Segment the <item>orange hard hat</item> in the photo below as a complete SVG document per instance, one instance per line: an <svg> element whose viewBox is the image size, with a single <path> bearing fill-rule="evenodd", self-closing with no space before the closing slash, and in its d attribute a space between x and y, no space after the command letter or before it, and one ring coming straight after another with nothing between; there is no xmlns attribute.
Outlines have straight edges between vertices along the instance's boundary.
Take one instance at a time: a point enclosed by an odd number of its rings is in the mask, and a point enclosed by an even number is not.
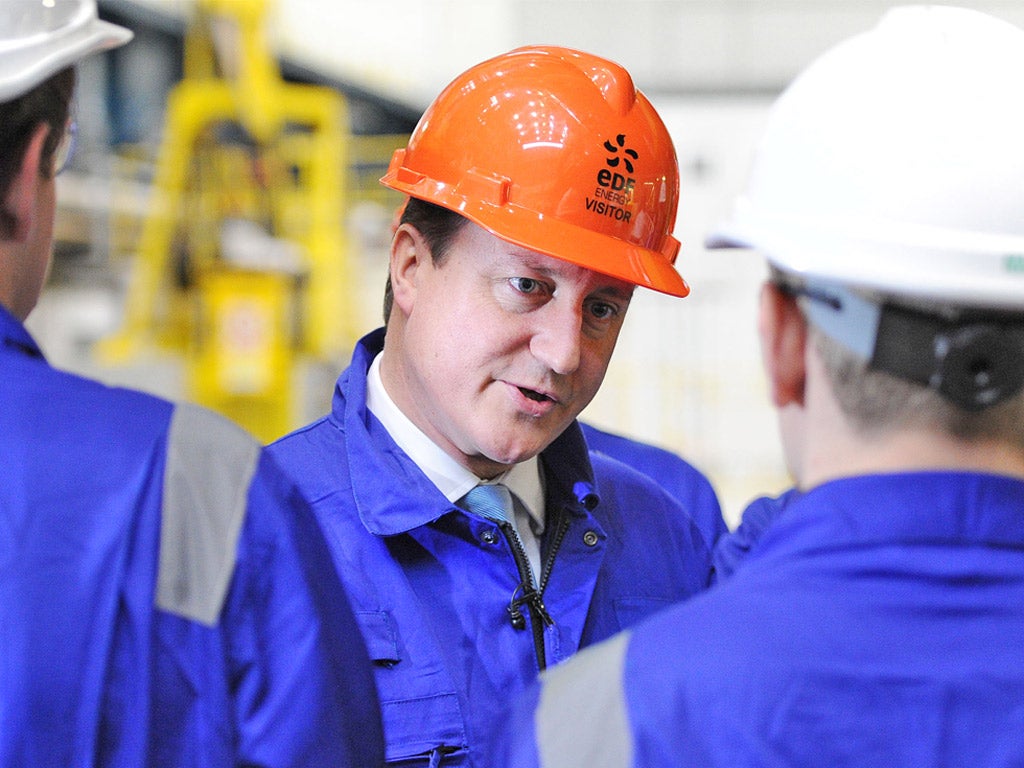
<svg viewBox="0 0 1024 768"><path fill-rule="evenodd" d="M472 67L449 84L426 110L404 149L396 150L382 184L398 191L455 211L507 241L616 278L676 296L686 296L690 289L673 266L680 244L673 236L679 188L678 165L672 140L659 115L622 67L601 57L562 47L521 47Z"/></svg>

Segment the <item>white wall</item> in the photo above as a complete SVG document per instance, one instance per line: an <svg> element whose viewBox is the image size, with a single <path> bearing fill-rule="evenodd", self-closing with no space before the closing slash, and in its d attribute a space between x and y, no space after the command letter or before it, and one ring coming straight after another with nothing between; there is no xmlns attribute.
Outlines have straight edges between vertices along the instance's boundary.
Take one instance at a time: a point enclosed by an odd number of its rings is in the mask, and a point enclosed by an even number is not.
<svg viewBox="0 0 1024 768"><path fill-rule="evenodd" d="M523 44L546 43L578 47L615 59L629 68L639 85L649 92L776 91L813 57L842 38L871 26L886 8L899 3L888 0L267 0L270 10L269 34L277 51L324 71L371 86L390 96L423 107L455 75L484 58ZM954 4L985 10L1024 27L1024 4L1019 0L960 0ZM179 15L188 15L196 0L116 0Z"/></svg>

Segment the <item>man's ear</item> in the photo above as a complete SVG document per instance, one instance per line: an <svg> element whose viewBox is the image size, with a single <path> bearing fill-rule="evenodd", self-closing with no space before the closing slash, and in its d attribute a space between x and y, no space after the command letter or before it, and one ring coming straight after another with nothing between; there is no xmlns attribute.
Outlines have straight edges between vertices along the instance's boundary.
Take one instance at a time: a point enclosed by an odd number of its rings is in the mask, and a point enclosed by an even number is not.
<svg viewBox="0 0 1024 768"><path fill-rule="evenodd" d="M12 230L7 233L8 239L21 241L27 238L32 229L36 212L36 202L38 186L42 180L40 172L43 148L50 127L44 123L40 123L34 131L23 156L21 167L12 179L4 201L4 210L11 217Z"/></svg>
<svg viewBox="0 0 1024 768"><path fill-rule="evenodd" d="M390 278L395 303L405 314L409 314L415 301L417 285L416 277L419 269L431 258L430 250L424 238L417 228L405 222L396 228L392 239L390 257Z"/></svg>
<svg viewBox="0 0 1024 768"><path fill-rule="evenodd" d="M798 306L796 298L786 293L773 283L765 283L761 293L759 325L763 363L773 404L780 408L793 404L803 406L806 375L805 353L808 340L808 330L806 321Z"/></svg>

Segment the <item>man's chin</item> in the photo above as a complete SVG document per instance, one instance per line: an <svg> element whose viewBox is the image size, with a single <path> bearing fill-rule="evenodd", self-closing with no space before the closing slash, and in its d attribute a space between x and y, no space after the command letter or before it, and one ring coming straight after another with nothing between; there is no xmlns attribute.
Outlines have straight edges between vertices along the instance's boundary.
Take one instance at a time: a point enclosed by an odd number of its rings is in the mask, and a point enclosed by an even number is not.
<svg viewBox="0 0 1024 768"><path fill-rule="evenodd" d="M529 439L513 443L507 442L500 446L496 445L486 452L486 456L492 461L507 466L514 465L533 458L539 454L559 436L560 432L546 432L541 436L532 434Z"/></svg>

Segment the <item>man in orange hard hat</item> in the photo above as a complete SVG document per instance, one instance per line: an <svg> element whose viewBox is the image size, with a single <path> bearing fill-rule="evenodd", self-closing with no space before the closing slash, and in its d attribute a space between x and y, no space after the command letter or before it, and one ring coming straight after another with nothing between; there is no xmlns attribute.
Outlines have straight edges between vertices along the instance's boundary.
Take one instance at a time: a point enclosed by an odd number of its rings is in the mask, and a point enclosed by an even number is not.
<svg viewBox="0 0 1024 768"><path fill-rule="evenodd" d="M672 235L678 196L678 166L668 130L622 67L590 54L558 47L517 48L471 68L453 81L426 111L405 149L397 151L382 183L409 196L392 238L384 327L363 338L338 381L332 413L270 446L270 453L298 478L332 543L339 572L351 595L376 667L388 761L403 765L489 766L480 741L501 723L492 719L500 704L544 669L671 603L704 589L710 578L709 545L687 510L648 477L600 453L590 454L576 419L600 386L636 285L681 297L689 290L673 265L679 245Z"/></svg>

